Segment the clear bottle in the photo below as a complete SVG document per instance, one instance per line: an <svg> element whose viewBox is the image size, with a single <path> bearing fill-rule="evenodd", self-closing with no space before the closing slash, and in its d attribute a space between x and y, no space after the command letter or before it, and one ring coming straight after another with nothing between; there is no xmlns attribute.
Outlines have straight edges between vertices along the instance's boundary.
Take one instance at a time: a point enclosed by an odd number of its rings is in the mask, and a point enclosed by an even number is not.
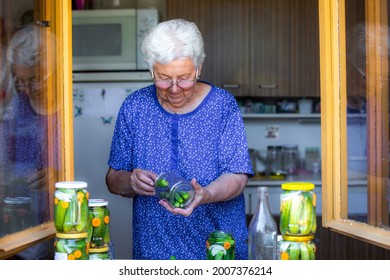
<svg viewBox="0 0 390 280"><path fill-rule="evenodd" d="M258 187L258 197L257 206L253 217L249 225L248 232L248 246L249 252L248 256L250 260L273 260L277 259L277 232L278 228L270 210L268 199L268 187L260 186L262 187Z"/></svg>

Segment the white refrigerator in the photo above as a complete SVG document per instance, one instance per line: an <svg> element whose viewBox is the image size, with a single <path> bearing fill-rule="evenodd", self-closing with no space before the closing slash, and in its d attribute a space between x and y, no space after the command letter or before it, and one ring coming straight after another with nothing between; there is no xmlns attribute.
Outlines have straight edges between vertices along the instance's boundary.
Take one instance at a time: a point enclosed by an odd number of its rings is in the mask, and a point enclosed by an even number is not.
<svg viewBox="0 0 390 280"><path fill-rule="evenodd" d="M132 259L132 199L124 198L120 196L111 194L108 190L105 183L105 176L108 169L107 165L114 126L120 106L125 98L134 91L151 83L150 73L146 72L131 72L127 73L77 73L73 75L73 102L74 124L74 166L75 180L88 182L88 190L91 198L107 199L110 212L110 225L112 246L115 259Z"/></svg>

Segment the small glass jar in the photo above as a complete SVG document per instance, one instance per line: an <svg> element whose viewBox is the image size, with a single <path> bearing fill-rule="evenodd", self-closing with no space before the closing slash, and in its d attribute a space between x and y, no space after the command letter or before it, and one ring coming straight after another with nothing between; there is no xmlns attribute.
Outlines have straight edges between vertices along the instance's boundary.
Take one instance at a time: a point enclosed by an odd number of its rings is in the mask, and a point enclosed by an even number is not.
<svg viewBox="0 0 390 280"><path fill-rule="evenodd" d="M89 207L88 205L89 193L86 191L87 183L79 181L70 181L66 182L58 182L55 184L56 190L54 196L54 222L57 232L62 233L74 233L87 232Z"/></svg>
<svg viewBox="0 0 390 280"><path fill-rule="evenodd" d="M316 217L316 195L314 192L314 184L306 182L290 182L282 184L283 193L280 196L280 231L282 235L295 236L301 236L314 235L317 226Z"/></svg>
<svg viewBox="0 0 390 280"><path fill-rule="evenodd" d="M195 190L191 183L185 179L175 173L167 172L159 175L155 182L154 186L157 198L163 199L167 201L171 207L176 208L186 208L191 204L194 199L195 195Z"/></svg>
<svg viewBox="0 0 390 280"><path fill-rule="evenodd" d="M103 247L101 248L90 248L89 251L89 260L110 260L110 257L108 251L109 248L107 247Z"/></svg>
<svg viewBox="0 0 390 280"><path fill-rule="evenodd" d="M206 260L235 260L235 241L230 233L227 233L223 231L218 230L210 233L208 238L206 241Z"/></svg>
<svg viewBox="0 0 390 280"><path fill-rule="evenodd" d="M3 229L5 234L9 234L21 231L31 226L31 221L32 217L31 210L31 197L7 197L4 199L2 220L3 224Z"/></svg>
<svg viewBox="0 0 390 280"><path fill-rule="evenodd" d="M108 248L110 241L110 212L108 208L108 201L104 199L89 199L89 215L88 238L88 242L91 249L95 248L106 247Z"/></svg>
<svg viewBox="0 0 390 280"><path fill-rule="evenodd" d="M313 240L315 236L311 235L309 236L282 236L282 240L278 244L280 256L281 260L316 260L316 246Z"/></svg>
<svg viewBox="0 0 390 280"><path fill-rule="evenodd" d="M72 234L56 233L56 240L54 245L55 247L55 251L54 260L87 260L89 259L87 247L87 232Z"/></svg>

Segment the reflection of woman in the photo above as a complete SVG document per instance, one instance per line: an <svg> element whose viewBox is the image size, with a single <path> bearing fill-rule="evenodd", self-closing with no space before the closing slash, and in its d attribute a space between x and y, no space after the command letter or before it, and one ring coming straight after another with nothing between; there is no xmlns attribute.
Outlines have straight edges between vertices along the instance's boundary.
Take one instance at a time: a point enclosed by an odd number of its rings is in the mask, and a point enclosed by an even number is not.
<svg viewBox="0 0 390 280"><path fill-rule="evenodd" d="M54 180L50 176L55 176L55 172L58 168L58 155L56 147L58 147L56 130L50 127L57 122L57 114L51 114L51 104L47 103L47 92L44 87L50 71L44 62L48 59L46 55L47 43L46 36L42 36L42 29L31 25L18 30L12 38L8 46L6 60L7 72L11 81L11 87L5 90L10 91L11 98L3 113L0 124L0 164L7 167L10 186L8 196L26 196L32 198L32 220L30 225L34 226L50 220L49 216L51 204L48 196L49 182Z"/></svg>

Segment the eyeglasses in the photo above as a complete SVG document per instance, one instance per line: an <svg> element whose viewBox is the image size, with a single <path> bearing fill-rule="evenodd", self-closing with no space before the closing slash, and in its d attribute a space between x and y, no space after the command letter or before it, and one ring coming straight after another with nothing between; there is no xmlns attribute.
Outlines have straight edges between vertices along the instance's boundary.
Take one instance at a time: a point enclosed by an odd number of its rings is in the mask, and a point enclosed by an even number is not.
<svg viewBox="0 0 390 280"><path fill-rule="evenodd" d="M15 76L13 80L14 86L19 90L23 91L27 89L28 88L31 90L37 90L41 88L42 84L46 81L47 77L41 80L37 80L36 77L33 77L28 80L24 80L16 76Z"/></svg>
<svg viewBox="0 0 390 280"><path fill-rule="evenodd" d="M174 83L172 79L156 79L155 80L153 70L152 73L152 78L156 87L157 87L162 90L166 90L170 88L174 85L176 85L182 89L184 89L184 90L192 88L196 83L199 77L198 74L198 70L196 70L195 77L194 79L177 79L175 83Z"/></svg>

